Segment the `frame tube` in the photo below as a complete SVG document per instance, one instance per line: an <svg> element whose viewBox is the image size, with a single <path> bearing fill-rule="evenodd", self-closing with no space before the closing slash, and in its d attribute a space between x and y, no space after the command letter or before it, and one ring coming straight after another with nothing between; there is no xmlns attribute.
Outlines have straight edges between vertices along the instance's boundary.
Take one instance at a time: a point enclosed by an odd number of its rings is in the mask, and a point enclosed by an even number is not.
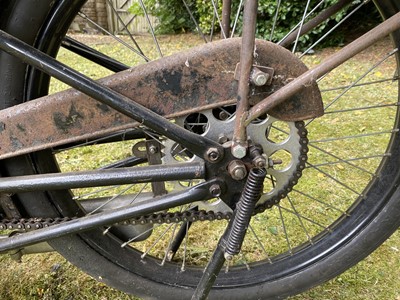
<svg viewBox="0 0 400 300"><path fill-rule="evenodd" d="M205 170L204 163L200 162L193 162L191 163L185 163L166 165L158 165L143 167L108 169L103 169L91 171L64 173L45 174L9 177L0 178L0 193L11 193L44 190L57 190L114 185L142 183L146 182L191 179L205 179Z"/></svg>

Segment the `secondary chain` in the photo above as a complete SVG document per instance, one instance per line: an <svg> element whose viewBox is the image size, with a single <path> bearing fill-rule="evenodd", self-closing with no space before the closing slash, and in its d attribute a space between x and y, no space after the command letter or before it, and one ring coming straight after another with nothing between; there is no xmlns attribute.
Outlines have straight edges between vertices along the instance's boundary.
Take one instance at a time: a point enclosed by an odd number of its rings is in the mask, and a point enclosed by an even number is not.
<svg viewBox="0 0 400 300"><path fill-rule="evenodd" d="M162 212L130 219L117 224L120 225L133 225L156 224L205 221L228 220L232 217L233 213L231 212L223 212L187 210L189 211L177 212ZM296 167L296 170L286 185L274 196L262 203L257 205L253 214L261 213L277 204L287 196L287 195L297 183L302 174L307 160L308 145L307 132L304 122L295 122L298 131L300 147L300 158ZM36 230L66 222L77 218L63 217L58 218L38 218L4 219L0 220L0 230L10 230L29 231Z"/></svg>

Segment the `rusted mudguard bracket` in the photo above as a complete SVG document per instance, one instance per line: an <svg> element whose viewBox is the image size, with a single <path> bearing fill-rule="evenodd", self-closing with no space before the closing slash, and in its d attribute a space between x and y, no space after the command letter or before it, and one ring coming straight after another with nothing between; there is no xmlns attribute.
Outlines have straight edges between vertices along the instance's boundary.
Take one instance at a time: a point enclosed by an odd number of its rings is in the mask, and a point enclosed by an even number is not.
<svg viewBox="0 0 400 300"><path fill-rule="evenodd" d="M171 118L214 107L236 103L237 82L234 78L235 68L239 60L240 39L231 39L207 44L181 53L129 69L100 80L99 82L161 115ZM0 111L0 136L1 142L0 159L80 141L105 136L110 133L135 127L138 123L109 107L75 90L70 89ZM253 105L270 95L294 78L308 70L297 58L288 51L269 42L257 41L255 64L275 69L271 84L261 87L252 87L250 101ZM322 101L317 85L313 84L305 88L284 103L272 110L270 114L282 120L291 121L301 120L322 115Z"/></svg>

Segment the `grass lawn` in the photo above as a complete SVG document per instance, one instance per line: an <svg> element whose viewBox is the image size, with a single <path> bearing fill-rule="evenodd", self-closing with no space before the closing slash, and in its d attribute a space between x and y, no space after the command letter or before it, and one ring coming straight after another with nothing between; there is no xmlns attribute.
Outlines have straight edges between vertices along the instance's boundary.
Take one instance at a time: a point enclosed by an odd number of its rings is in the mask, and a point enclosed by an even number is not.
<svg viewBox="0 0 400 300"><path fill-rule="evenodd" d="M23 256L22 262L16 262L9 256L0 256L1 265L0 276L0 299L125 299L138 299L110 288L84 274L56 253ZM377 250L377 251L360 263L336 278L303 294L290 298L294 300L309 299L387 299L400 300L400 232L398 231ZM332 194L334 199L342 199L336 205L346 210L355 198L337 190L330 191L331 180L326 176L333 172L336 178L345 178L351 189L357 189L360 180L369 181L369 176L360 175L346 164L333 161L331 156L329 165L323 165L327 157L326 153L316 148L310 148L309 157L313 159L314 164L321 163L321 172L309 177L298 185L304 189L325 191ZM107 164L109 159L113 160L129 155L131 145L127 143L122 150L108 148L104 151L99 148L85 149L81 152L67 151L57 156L64 170L78 170L82 168L96 168L103 164ZM381 118L370 116L372 120L366 119L365 113L356 111L350 119L355 123L350 126L334 113L328 116L322 121L313 123L316 132L329 133L331 137L341 134L354 135L354 131L360 134L383 126L389 117ZM388 41L384 41L361 55L354 61L345 65L342 69L335 71L329 83L337 86L349 84L356 78L358 73L367 68L371 59L387 50ZM75 36L76 39L87 42L100 51L104 50L129 65L135 65L142 62L116 45L108 38L96 36ZM199 39L191 35L161 36L162 51L166 55L202 43ZM318 215L322 224L331 224L337 216L329 208L312 203L299 196L298 208L308 212L312 217ZM111 73L104 69L94 71L89 63L61 49L59 57L61 61L70 62L82 72L95 78L107 76ZM361 140L360 145L340 140L341 154L352 157L354 148L367 147L361 150L368 156L371 148L383 147L388 137L376 137L366 143ZM378 96L382 103L390 103L397 91L393 84L388 86L384 95L370 87L371 99L363 96L365 89L348 95L349 99L362 97L365 102L374 101ZM286 246L280 225L269 225L270 240L264 243L274 245L278 250ZM320 63L322 59L338 49L326 49L306 58L305 62L310 66ZM148 37L138 37L145 50L153 59L158 55ZM388 62L371 75L378 79L391 72ZM305 223L306 233L313 235L319 232L318 225ZM61 82L53 81L51 91L57 91L66 88ZM288 232L293 236L292 240L295 246L305 242L294 232ZM317 144L324 139L324 135L314 134L311 139ZM325 143L326 151L338 147L337 142ZM331 110L349 109L335 102ZM375 170L377 163L373 161L363 167ZM277 218L276 210L268 217L271 223ZM98 154L96 160L85 159L85 155L91 155ZM294 216L286 222L299 223ZM327 91L324 97L330 97L331 91ZM77 195L86 191L76 191ZM355 100L356 106L361 104ZM320 89L324 88L323 82Z"/></svg>

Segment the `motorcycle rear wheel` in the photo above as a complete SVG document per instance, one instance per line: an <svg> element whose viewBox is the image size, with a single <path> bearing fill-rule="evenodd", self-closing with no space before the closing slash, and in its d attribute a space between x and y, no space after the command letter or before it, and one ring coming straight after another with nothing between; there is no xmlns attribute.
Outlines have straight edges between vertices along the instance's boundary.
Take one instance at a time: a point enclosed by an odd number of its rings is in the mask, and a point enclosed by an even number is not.
<svg viewBox="0 0 400 300"><path fill-rule="evenodd" d="M387 142L388 148L374 171L374 175L345 210L345 214L332 221L326 229L321 231L312 238L312 244L308 241L297 246L272 258L256 261L247 268L244 264L230 269L226 274L222 271L210 295L210 299L274 299L296 294L336 276L363 259L391 235L400 225L399 177L400 173L400 144L398 130L398 115L394 113L393 127ZM123 291L150 299L189 299L202 274L202 267L188 265L183 273L179 263L170 262L160 265L160 258L147 256L145 261L141 258L142 252L132 247L121 247L122 241L112 234L103 235L102 229L92 231L51 241L51 245L70 261L95 278ZM59 44L73 18L85 1L42 1L0 1L0 28L54 56L58 53ZM10 79L0 83L1 107L5 108L47 93L48 83L46 77L33 73L22 64L4 53L0 53L0 78ZM16 194L13 198L25 216L48 217L83 215L84 213L73 199L69 190L53 192ZM1 162L1 176L14 176L59 171L57 163L50 150L6 160ZM400 10L400 5L394 1L380 1L376 5L384 18L387 18ZM393 33L394 48L398 47L399 33ZM317 178L326 180L327 173L321 172L322 176ZM275 227L268 228L275 235ZM47 37L49 32L54 33L51 38ZM334 130L331 125L324 130ZM305 175L301 180L311 179Z"/></svg>

